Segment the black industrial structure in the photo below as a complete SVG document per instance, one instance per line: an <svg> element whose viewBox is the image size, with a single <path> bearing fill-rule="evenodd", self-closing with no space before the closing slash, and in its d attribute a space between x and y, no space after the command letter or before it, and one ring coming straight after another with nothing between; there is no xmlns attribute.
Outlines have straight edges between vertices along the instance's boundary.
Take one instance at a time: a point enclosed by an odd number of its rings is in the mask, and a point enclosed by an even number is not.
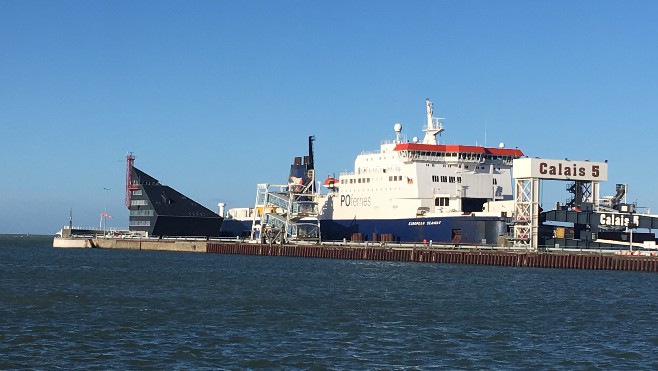
<svg viewBox="0 0 658 371"><path fill-rule="evenodd" d="M126 186L126 205L130 211L129 220L129 229L132 231L145 233L150 236L219 237L223 218L210 210L172 188L161 184L158 180L133 166L134 158L133 154L128 154L127 159Z"/></svg>

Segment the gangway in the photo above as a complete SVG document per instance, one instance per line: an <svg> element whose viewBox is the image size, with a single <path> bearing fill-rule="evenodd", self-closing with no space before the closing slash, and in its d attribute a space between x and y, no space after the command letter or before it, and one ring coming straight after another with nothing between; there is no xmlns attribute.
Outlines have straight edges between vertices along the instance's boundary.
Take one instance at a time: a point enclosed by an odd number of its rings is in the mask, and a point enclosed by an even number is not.
<svg viewBox="0 0 658 371"><path fill-rule="evenodd" d="M286 211L288 210L290 202L288 195L286 193L270 192L265 192L265 197L264 204L271 204L276 206Z"/></svg>
<svg viewBox="0 0 658 371"><path fill-rule="evenodd" d="M309 150L308 156L296 157L291 167L288 179L288 184L282 185L258 184L257 189L255 211L252 226L251 239L256 240L282 243L300 241L319 243L321 236L320 232L319 211L316 199L318 195L315 189L315 175L313 155L313 136L309 136L308 140Z"/></svg>
<svg viewBox="0 0 658 371"><path fill-rule="evenodd" d="M314 194L294 192L299 188L294 185L280 185L258 184L254 218L253 220L251 238L253 240L265 240L278 243L302 241L311 242L320 242L320 224L318 218L319 213Z"/></svg>

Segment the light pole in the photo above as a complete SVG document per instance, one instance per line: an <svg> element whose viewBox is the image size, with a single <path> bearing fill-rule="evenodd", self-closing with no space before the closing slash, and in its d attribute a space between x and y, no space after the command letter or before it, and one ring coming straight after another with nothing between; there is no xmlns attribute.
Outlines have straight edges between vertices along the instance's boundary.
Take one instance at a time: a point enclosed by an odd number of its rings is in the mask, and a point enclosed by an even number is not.
<svg viewBox="0 0 658 371"><path fill-rule="evenodd" d="M633 228L634 228L638 227L632 222L629 222L627 227L628 227L630 233L629 240L629 247L631 254L633 251Z"/></svg>
<svg viewBox="0 0 658 371"><path fill-rule="evenodd" d="M107 213L107 207L109 191L111 191L111 187L105 187L103 188L106 192L105 201L103 217L103 235L107 234L106 233L106 229Z"/></svg>

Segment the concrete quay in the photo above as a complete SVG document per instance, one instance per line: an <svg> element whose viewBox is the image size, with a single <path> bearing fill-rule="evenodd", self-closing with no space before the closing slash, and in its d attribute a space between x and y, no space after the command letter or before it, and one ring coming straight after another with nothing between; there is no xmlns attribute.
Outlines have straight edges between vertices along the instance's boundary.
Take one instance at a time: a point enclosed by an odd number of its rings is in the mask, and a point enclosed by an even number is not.
<svg viewBox="0 0 658 371"><path fill-rule="evenodd" d="M523 267L600 270L612 270L658 272L658 257L650 255L624 255L598 251L554 251L538 252L532 251L489 248L442 247L405 247L393 245L374 246L370 245L276 245L265 244L198 240L113 238L54 238L53 246L59 248L94 248L206 253L266 256L274 257L278 256L335 259L392 261L426 263L439 263Z"/></svg>

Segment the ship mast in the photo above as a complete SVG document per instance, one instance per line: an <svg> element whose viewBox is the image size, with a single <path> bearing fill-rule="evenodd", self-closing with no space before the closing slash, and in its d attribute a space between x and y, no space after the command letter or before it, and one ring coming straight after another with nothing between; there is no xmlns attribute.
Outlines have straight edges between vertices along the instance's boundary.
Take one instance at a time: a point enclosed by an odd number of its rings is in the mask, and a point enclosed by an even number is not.
<svg viewBox="0 0 658 371"><path fill-rule="evenodd" d="M426 133L422 143L425 144L438 144L436 136L440 134L444 129L440 120L440 118L433 118L433 103L426 97L427 122L427 126L422 129Z"/></svg>

